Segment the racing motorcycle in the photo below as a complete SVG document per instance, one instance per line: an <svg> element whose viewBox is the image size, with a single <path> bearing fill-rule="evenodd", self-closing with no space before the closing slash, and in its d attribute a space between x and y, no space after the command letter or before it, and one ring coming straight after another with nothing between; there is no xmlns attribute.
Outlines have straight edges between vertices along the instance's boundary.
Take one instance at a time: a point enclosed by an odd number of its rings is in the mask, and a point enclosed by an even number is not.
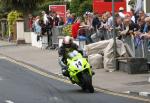
<svg viewBox="0 0 150 103"><path fill-rule="evenodd" d="M91 67L86 58L85 58L77 51L75 50L69 53L69 58L67 60L68 71L72 82L76 83L78 85L83 89L81 90L88 91L89 93L93 93L94 91L94 89L92 83L92 74Z"/></svg>

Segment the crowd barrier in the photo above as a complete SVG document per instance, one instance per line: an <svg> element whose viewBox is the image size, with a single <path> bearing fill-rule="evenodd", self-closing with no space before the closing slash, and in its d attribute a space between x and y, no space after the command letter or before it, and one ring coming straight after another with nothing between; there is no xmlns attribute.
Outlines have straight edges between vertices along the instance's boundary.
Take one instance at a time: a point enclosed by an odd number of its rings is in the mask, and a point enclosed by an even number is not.
<svg viewBox="0 0 150 103"><path fill-rule="evenodd" d="M57 27L53 27L52 30L52 45L56 48L60 47L64 36L66 35L64 34L63 33L63 28L66 26L55 26ZM83 48L85 44L85 41L81 41L77 39L74 41L78 46L79 44L80 49L84 49ZM85 33L90 33L88 31Z"/></svg>
<svg viewBox="0 0 150 103"><path fill-rule="evenodd" d="M130 35L126 36L122 36L122 40L125 44L129 44L128 45L132 51L133 55L133 57L146 58L148 59L148 62L150 62L150 50L149 51L148 48L149 45L149 50L150 48L150 40L141 38L135 37L133 35ZM109 31L105 29L101 29L97 30L97 31L94 36L95 36L94 39L95 42L102 40L107 40L113 38L113 32L111 31Z"/></svg>
<svg viewBox="0 0 150 103"><path fill-rule="evenodd" d="M37 40L38 35L34 32L32 32L31 35L31 45L39 48L46 48L48 43L47 40L47 36L42 36L38 39L40 40Z"/></svg>
<svg viewBox="0 0 150 103"><path fill-rule="evenodd" d="M97 42L101 40L107 40L113 38L113 33L112 32L114 31L109 31L105 29L97 29L95 33L93 33L91 37L95 43L96 42Z"/></svg>
<svg viewBox="0 0 150 103"><path fill-rule="evenodd" d="M132 35L128 36L123 37L123 39L122 39L124 43L128 44L128 45L133 52L134 57L139 58L147 58L148 62L150 62L150 52L148 48L149 44L149 40L144 38L136 37L135 37Z"/></svg>
<svg viewBox="0 0 150 103"><path fill-rule="evenodd" d="M122 37L122 41L127 44L128 44L128 45L132 51L133 53L133 57L136 57L147 58L150 63L150 52L148 50L148 46L149 40L147 39L141 39L137 40L138 38L137 38L132 35L128 35L130 36L124 36ZM88 31L87 29L87 35L91 35L92 36L94 34L95 37L94 42L96 42L102 40L107 40L113 38L113 34L112 31L109 31L105 29L99 29L99 31L98 29L96 33L95 33ZM62 41L62 35L63 36L65 35L62 33L63 29L64 26L57 26L53 28L52 31L52 44L55 45L59 46L60 41ZM85 42L83 43L79 42L81 41L77 40L76 41L81 43L82 44L82 48L83 48L83 44L85 44ZM93 33L91 34L89 33ZM61 40L59 40L60 38Z"/></svg>
<svg viewBox="0 0 150 103"><path fill-rule="evenodd" d="M63 36L62 32L63 28L63 26L55 26L57 27L53 27L52 30L52 44L54 47L58 47L59 43L59 38L57 37L62 36Z"/></svg>

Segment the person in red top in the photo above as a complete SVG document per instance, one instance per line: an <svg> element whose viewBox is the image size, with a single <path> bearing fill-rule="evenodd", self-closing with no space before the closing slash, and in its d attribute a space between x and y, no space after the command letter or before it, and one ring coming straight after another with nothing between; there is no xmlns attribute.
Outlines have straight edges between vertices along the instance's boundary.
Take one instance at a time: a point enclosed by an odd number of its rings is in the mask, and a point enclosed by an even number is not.
<svg viewBox="0 0 150 103"><path fill-rule="evenodd" d="M28 21L28 27L30 31L33 31L33 21L34 19L31 13L30 15L29 13L28 18L29 16Z"/></svg>
<svg viewBox="0 0 150 103"><path fill-rule="evenodd" d="M78 34L79 27L81 22L81 19L79 18L78 17L76 21L73 25L72 23L72 35L71 35L75 40L77 38Z"/></svg>

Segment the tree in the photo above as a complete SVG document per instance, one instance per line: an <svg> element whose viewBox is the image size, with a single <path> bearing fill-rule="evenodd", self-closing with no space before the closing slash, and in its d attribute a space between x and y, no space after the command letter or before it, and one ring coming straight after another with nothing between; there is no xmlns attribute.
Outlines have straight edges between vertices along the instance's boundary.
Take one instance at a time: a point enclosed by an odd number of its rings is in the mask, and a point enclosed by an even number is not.
<svg viewBox="0 0 150 103"><path fill-rule="evenodd" d="M71 12L73 13L77 13L81 2L79 1L81 0L71 0L70 7Z"/></svg>
<svg viewBox="0 0 150 103"><path fill-rule="evenodd" d="M92 3L88 1L84 1L80 6L78 10L78 14L81 15L85 13L86 11L91 12L92 12Z"/></svg>
<svg viewBox="0 0 150 103"><path fill-rule="evenodd" d="M35 9L37 5L38 4L43 2L46 0L1 0L1 2L4 7L8 7L14 10L28 11L31 11Z"/></svg>
<svg viewBox="0 0 150 103"><path fill-rule="evenodd" d="M92 0L72 0L70 4L70 9L72 13L76 13L78 16L82 14L87 10L87 11L91 11L92 9ZM87 6L86 7L86 5L87 5Z"/></svg>

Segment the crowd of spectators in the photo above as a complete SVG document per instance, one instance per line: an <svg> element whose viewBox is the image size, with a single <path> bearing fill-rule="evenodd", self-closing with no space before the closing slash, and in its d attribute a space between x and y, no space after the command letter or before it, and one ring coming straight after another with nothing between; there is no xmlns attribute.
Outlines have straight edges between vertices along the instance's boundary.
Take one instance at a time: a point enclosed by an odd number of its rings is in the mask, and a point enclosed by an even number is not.
<svg viewBox="0 0 150 103"><path fill-rule="evenodd" d="M67 10L66 15L66 21L61 17L54 12L49 12L49 14L48 14L44 11L42 11L42 17L38 16L34 18L33 19L32 15L29 15L29 29L35 32L39 35L43 35L47 34L49 35L49 39L53 34L51 33L51 29L55 26L61 26L72 25L71 27L71 31L72 31L70 36L71 36L75 39L84 39L88 41L89 42L93 42L90 37L94 32L97 32L97 30L101 30L112 31L113 27L113 18L111 12L108 11L102 14L95 13L89 12L85 12L85 14L80 17L76 17L75 13L71 13L70 10ZM145 14L143 10L139 10L136 14L132 8L130 12L125 12L123 7L120 7L118 11L118 12L115 13L115 27L118 31L117 35L121 40L122 36L134 35L135 37L146 38L150 39L150 17ZM87 34L87 30L89 34L90 33L92 34L88 35ZM102 38L103 41L106 38Z"/></svg>

